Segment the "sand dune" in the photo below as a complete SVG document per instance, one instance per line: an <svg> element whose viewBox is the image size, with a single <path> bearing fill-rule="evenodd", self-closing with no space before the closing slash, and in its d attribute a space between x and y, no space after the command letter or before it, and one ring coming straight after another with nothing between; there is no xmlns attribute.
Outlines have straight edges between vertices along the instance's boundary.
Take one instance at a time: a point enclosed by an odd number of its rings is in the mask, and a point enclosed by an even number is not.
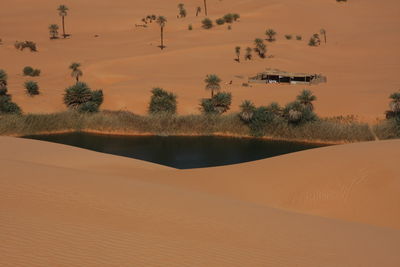
<svg viewBox="0 0 400 267"><path fill-rule="evenodd" d="M387 109L388 95L398 89L400 85L396 76L400 69L399 39L400 7L397 0L387 0L384 4L371 0L352 0L345 4L339 4L334 1L311 0L307 1L285 0L274 1L256 0L209 0L209 17L215 19L229 12L241 13L241 21L233 24L231 32L222 26L208 31L200 28L200 22L205 16L194 17L194 10L202 1L121 0L111 6L109 1L63 1L71 9L66 19L68 33L74 35L68 40L49 41L47 28L50 23L61 23L56 10L57 4L49 0L42 1L33 5L27 0L4 0L5 9L0 9L0 36L4 43L0 48L1 67L9 72L10 92L26 112L48 112L64 110L61 96L65 87L73 83L67 68L71 62L76 61L83 63L84 79L94 88L103 88L105 92L104 109L125 109L138 113L145 113L151 88L158 85L179 95L179 114L198 113L198 100L209 95L204 89L203 79L207 73L218 73L226 83L233 79L233 86L224 85L223 89L233 93L233 111L245 99L253 100L259 105L277 101L283 104L293 99L304 86L271 86L257 85L251 88L241 87L247 77L270 67L296 72L322 73L328 77L328 83L310 87L319 98L316 106L321 115L337 115L354 114L368 120L383 116L383 112ZM251 46L255 37L264 37L265 29L273 27L279 34L277 42L268 45L268 54L274 58L238 63L234 62L234 47L238 45L244 47ZM44 93L40 97L31 98L25 95L22 85L25 79L20 73L25 65L32 65L41 69L43 74L38 80ZM162 52L156 47L159 43L159 28L154 23L147 29L133 27L144 16L151 13L165 15L168 19L165 38L168 48ZM318 48L312 48L307 45L309 37L323 27L328 31L328 44ZM36 40L40 53L17 52L12 46L15 40ZM188 11L188 18L176 19L178 2L184 2ZM285 40L284 34L302 34L303 42ZM187 31L188 24L193 24L195 30Z"/></svg>
<svg viewBox="0 0 400 267"><path fill-rule="evenodd" d="M7 266L271 266L399 266L398 246L400 242L398 215L388 216L383 210L398 211L398 197L392 193L399 188L399 177L391 160L397 153L380 153L385 147L390 146L395 150L400 146L398 141L368 143L325 148L235 166L181 171L140 161L103 154L66 146L36 141L2 137L0 141L2 152L0 158L2 168L0 183L0 235L2 239L0 246L0 265ZM331 169L325 165L322 156L336 158L338 153L345 153L348 161L354 162L355 168L362 162L369 163L367 173L380 173L380 181L373 175L360 182L349 169L342 166L344 160L330 161ZM300 169L303 159L322 164L320 169L311 168L307 175L286 177L282 165ZM313 191L323 194L349 183L354 184L352 189L347 188L347 199L323 197L314 196ZM368 162L369 155L375 155L388 164ZM261 181L256 173L264 173L265 180ZM229 180L223 176L228 173L234 174ZM301 212L325 216L306 215ZM376 200L373 205L368 199ZM253 173L254 177L243 173ZM292 209L288 211L279 208Z"/></svg>

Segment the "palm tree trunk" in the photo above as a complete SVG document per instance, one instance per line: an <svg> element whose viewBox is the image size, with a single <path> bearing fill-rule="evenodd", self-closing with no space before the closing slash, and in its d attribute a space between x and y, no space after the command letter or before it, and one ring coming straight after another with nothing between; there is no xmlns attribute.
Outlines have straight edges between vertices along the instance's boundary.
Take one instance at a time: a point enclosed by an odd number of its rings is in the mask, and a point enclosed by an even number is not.
<svg viewBox="0 0 400 267"><path fill-rule="evenodd" d="M79 76L77 74L76 79L77 84L79 81Z"/></svg>
<svg viewBox="0 0 400 267"><path fill-rule="evenodd" d="M65 20L64 22L65 18L66 17L62 16L62 21L63 33L63 37L66 38L65 29Z"/></svg>
<svg viewBox="0 0 400 267"><path fill-rule="evenodd" d="M164 36L164 29L165 28L161 27L161 49L165 48L164 47L163 34Z"/></svg>
<svg viewBox="0 0 400 267"><path fill-rule="evenodd" d="M324 39L325 45L327 43L326 32L324 35Z"/></svg>
<svg viewBox="0 0 400 267"><path fill-rule="evenodd" d="M214 90L212 88L211 93L211 98L213 98L214 94Z"/></svg>
<svg viewBox="0 0 400 267"><path fill-rule="evenodd" d="M204 5L205 13L206 17L208 15L207 6L207 2L208 1L204 0Z"/></svg>

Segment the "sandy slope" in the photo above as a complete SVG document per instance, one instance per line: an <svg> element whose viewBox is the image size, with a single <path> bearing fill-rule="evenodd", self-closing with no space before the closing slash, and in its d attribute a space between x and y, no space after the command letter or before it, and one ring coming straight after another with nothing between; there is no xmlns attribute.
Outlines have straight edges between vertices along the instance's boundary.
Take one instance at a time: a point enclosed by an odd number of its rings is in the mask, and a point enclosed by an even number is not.
<svg viewBox="0 0 400 267"><path fill-rule="evenodd" d="M400 262L398 251L400 236L398 215L389 216L383 210L395 212L399 207L398 191L400 178L391 158L398 157L400 142L394 141L340 146L308 151L267 160L227 167L180 171L135 160L107 155L66 146L36 141L1 137L0 142L2 149L0 156L1 173L0 181L0 266L243 266L398 266ZM282 166L297 168L301 174L304 161L313 162L307 175L287 176ZM367 164L363 181L353 174L360 164ZM335 198L334 190L341 188L346 199ZM312 192L326 193L331 191L333 197L320 197ZM327 217L307 215L301 212L313 213ZM224 177L228 173L232 178L228 180ZM279 208L291 209L296 212L286 211ZM314 167L319 161L321 168ZM371 224L388 226L382 228ZM373 175L379 172L380 179ZM353 187L345 189L348 184ZM349 162L346 168L345 159Z"/></svg>
<svg viewBox="0 0 400 267"><path fill-rule="evenodd" d="M48 41L47 27L51 23L60 23L54 1L46 0L33 4L27 0L3 0L5 8L0 9L0 36L5 44L0 47L1 67L10 73L10 90L17 102L28 112L44 112L64 110L61 99L64 88L73 83L66 68L73 60L83 63L84 79L95 88L104 88L106 96L104 109L126 109L140 113L145 113L149 97L149 90L155 86L160 86L179 94L179 113L198 113L198 100L209 95L204 90L203 78L207 73L217 73L226 82L233 80L233 86L223 85L224 89L234 94L234 110L243 99L252 99L258 104L267 104L272 101L279 101L282 105L293 98L304 86L278 86L268 87L257 85L251 88L245 88L240 85L244 80L236 76L248 77L268 67L279 68L287 71L321 73L328 75L329 83L310 88L320 97L316 107L322 115L356 114L366 119L372 119L382 115L387 108L388 95L400 87L397 77L400 67L400 37L399 18L400 6L398 0L387 0L383 3L371 0L352 0L345 4L339 4L334 1L310 0L306 1L288 0L209 0L210 17L214 19L228 12L241 13L241 22L234 24L230 32L224 26L208 31L199 28L202 17L195 18L193 11L203 1L147 0L120 0L110 5L109 1L62 1L71 8L66 20L68 32L74 35L71 40ZM239 63L233 61L235 45L250 46L255 37L262 37L267 27L272 27L280 34L277 42L268 46L270 59ZM22 87L25 78L19 73L26 64L41 68L44 75L37 79L41 85L43 95L32 99L26 96ZM157 47L159 40L159 28L153 24L147 29L133 27L144 16L151 13L166 15L169 21L166 30L166 43L169 47L162 53ZM12 47L14 40L34 39L38 44L40 52L35 54L17 51ZM309 36L323 27L328 31L328 44L319 48L307 47ZM188 18L176 19L178 1L185 3L188 10ZM303 34L304 42L284 40L283 34ZM193 31L188 31L186 26L191 23L195 26Z"/></svg>

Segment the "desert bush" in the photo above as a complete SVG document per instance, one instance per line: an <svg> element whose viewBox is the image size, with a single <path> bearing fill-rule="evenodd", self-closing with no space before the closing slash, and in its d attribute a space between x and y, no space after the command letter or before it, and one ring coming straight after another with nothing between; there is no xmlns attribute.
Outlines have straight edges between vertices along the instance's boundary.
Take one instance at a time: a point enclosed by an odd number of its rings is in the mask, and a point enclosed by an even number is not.
<svg viewBox="0 0 400 267"><path fill-rule="evenodd" d="M296 40L301 41L302 40L302 36L300 35L296 35Z"/></svg>
<svg viewBox="0 0 400 267"><path fill-rule="evenodd" d="M23 41L25 42L16 41L14 45L16 49L23 51L25 48L29 48L31 52L37 52L37 50L36 43L31 41Z"/></svg>
<svg viewBox="0 0 400 267"><path fill-rule="evenodd" d="M233 14L232 14L234 21L236 21L240 19L240 15L236 13L235 13Z"/></svg>
<svg viewBox="0 0 400 267"><path fill-rule="evenodd" d="M234 21L234 15L230 13L228 14L227 14L223 16L223 20L227 23L233 23Z"/></svg>
<svg viewBox="0 0 400 267"><path fill-rule="evenodd" d="M217 20L216 18L216 23L217 25L221 25L225 24L225 20L222 18L218 18Z"/></svg>
<svg viewBox="0 0 400 267"><path fill-rule="evenodd" d="M212 20L208 19L210 18L205 18L202 22L202 27L205 29L211 29L213 27L213 23Z"/></svg>
<svg viewBox="0 0 400 267"><path fill-rule="evenodd" d="M190 25L189 23L188 28L189 31L193 30L193 27L191 23Z"/></svg>
<svg viewBox="0 0 400 267"><path fill-rule="evenodd" d="M64 102L68 108L74 110L90 112L97 112L99 108L103 101L103 94L101 90L93 91L89 88L87 84L82 82L77 82L76 84L65 89ZM96 106L96 109L92 108Z"/></svg>
<svg viewBox="0 0 400 267"><path fill-rule="evenodd" d="M276 40L275 37L277 35L277 31L276 33L273 29L267 29L265 33L268 37L267 40L270 42L272 42Z"/></svg>
<svg viewBox="0 0 400 267"><path fill-rule="evenodd" d="M32 76L30 77L40 76L41 71L39 69L35 69L30 66L25 66L27 67L24 67L23 71L23 75L26 76Z"/></svg>
<svg viewBox="0 0 400 267"><path fill-rule="evenodd" d="M174 114L176 113L177 105L176 97L177 96L172 93L168 92L161 88L155 88L150 92L152 92L152 96L150 102L149 109L149 113L152 114L157 114L161 113L170 114Z"/></svg>
<svg viewBox="0 0 400 267"><path fill-rule="evenodd" d="M287 40L290 40L294 37L290 34L286 34L285 37Z"/></svg>
<svg viewBox="0 0 400 267"><path fill-rule="evenodd" d="M254 51L257 52L260 58L265 58L265 55L267 51L266 45L264 43L262 39L258 38L256 38L254 42L255 46Z"/></svg>
<svg viewBox="0 0 400 267"><path fill-rule="evenodd" d="M230 106L232 101L232 97L231 93L223 92L218 92L217 94L213 95L213 97L209 99L202 99L200 104L201 108L200 108L203 114L209 114L218 115L222 114L226 112L230 109Z"/></svg>
<svg viewBox="0 0 400 267"><path fill-rule="evenodd" d="M24 84L24 86L27 92L30 96L38 95L39 93L39 87L37 82L33 81L26 81Z"/></svg>

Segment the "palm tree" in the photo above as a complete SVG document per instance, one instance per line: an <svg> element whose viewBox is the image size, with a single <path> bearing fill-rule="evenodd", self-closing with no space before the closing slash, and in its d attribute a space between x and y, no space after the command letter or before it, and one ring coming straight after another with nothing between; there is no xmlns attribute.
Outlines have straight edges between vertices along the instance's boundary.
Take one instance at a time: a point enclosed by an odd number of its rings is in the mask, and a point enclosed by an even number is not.
<svg viewBox="0 0 400 267"><path fill-rule="evenodd" d="M196 18L200 12L201 14L201 7L200 6L196 8Z"/></svg>
<svg viewBox="0 0 400 267"><path fill-rule="evenodd" d="M268 31L267 29L265 33L268 37L267 41L268 40L270 42L276 41L275 40L274 36L275 37L277 33L272 29L268 29Z"/></svg>
<svg viewBox="0 0 400 267"><path fill-rule="evenodd" d="M240 111L239 115L242 120L246 122L248 122L252 119L256 108L254 104L250 101L249 100L245 100L240 106Z"/></svg>
<svg viewBox="0 0 400 267"><path fill-rule="evenodd" d="M211 97L212 99L214 95L214 91L219 91L221 88L220 84L221 80L217 75L213 74L208 74L210 75L207 75L205 80L204 81L206 84L206 89L211 91Z"/></svg>
<svg viewBox="0 0 400 267"><path fill-rule="evenodd" d="M67 6L63 5L60 5L57 10L59 11L59 14L62 18L63 35L64 39L65 37L66 39L67 35L65 32L65 16L67 16L67 11L69 10Z"/></svg>
<svg viewBox="0 0 400 267"><path fill-rule="evenodd" d="M165 48L164 43L164 28L167 22L167 19L163 16L159 16L156 21L159 25L161 30L161 43L160 48L163 49Z"/></svg>
<svg viewBox="0 0 400 267"><path fill-rule="evenodd" d="M0 69L0 95L6 94L7 88L7 78L8 78L7 74L4 70Z"/></svg>
<svg viewBox="0 0 400 267"><path fill-rule="evenodd" d="M326 44L327 43L326 30L325 29L321 29L320 32L320 34L324 36L324 43Z"/></svg>
<svg viewBox="0 0 400 267"><path fill-rule="evenodd" d="M207 2L208 1L204 0L204 5L205 15L207 16L208 15L207 6Z"/></svg>
<svg viewBox="0 0 400 267"><path fill-rule="evenodd" d="M391 102L390 105L391 110L395 113L400 113L400 92L397 92L390 95Z"/></svg>
<svg viewBox="0 0 400 267"><path fill-rule="evenodd" d="M59 26L56 24L51 24L49 27L49 31L51 36L50 39L57 39L58 37L58 32Z"/></svg>
<svg viewBox="0 0 400 267"><path fill-rule="evenodd" d="M235 52L237 57L236 61L239 62L240 62L240 58L241 48L242 47L239 46L235 47Z"/></svg>
<svg viewBox="0 0 400 267"><path fill-rule="evenodd" d="M304 89L297 97L297 101L299 101L304 107L310 109L308 110L313 111L314 109L313 103L311 103L317 99L310 90L308 90Z"/></svg>
<svg viewBox="0 0 400 267"><path fill-rule="evenodd" d="M83 75L82 69L81 71L79 68L81 65L82 64L78 63L75 62L71 64L69 68L72 70L71 75L71 76L75 78L77 83L79 82L79 78Z"/></svg>

